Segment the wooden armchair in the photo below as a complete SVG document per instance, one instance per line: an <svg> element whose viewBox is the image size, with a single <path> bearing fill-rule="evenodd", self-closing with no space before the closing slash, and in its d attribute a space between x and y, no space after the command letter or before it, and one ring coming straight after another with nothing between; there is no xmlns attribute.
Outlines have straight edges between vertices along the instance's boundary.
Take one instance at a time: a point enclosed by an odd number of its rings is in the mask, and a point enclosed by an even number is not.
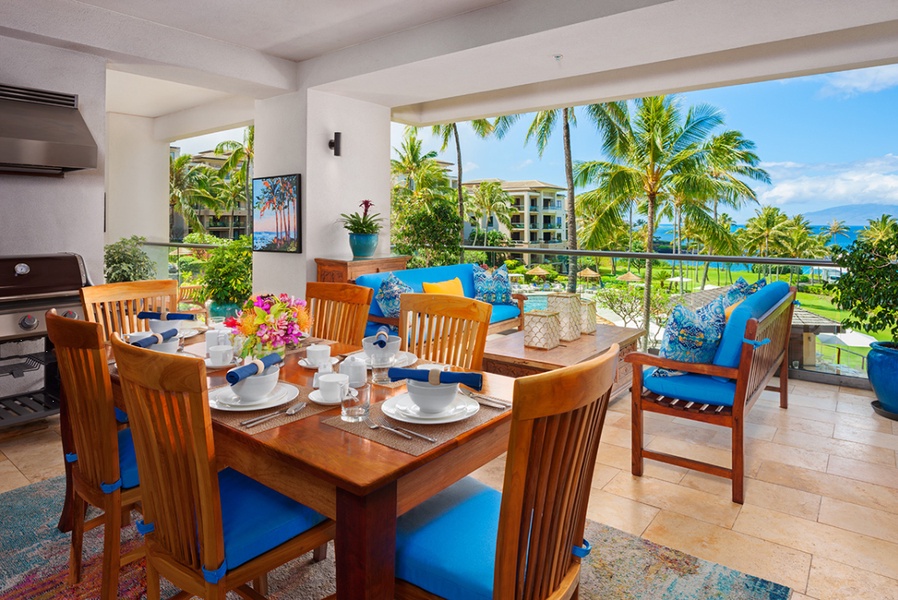
<svg viewBox="0 0 898 600"><path fill-rule="evenodd" d="M373 296L372 288L342 283L307 282L306 296L312 321L312 336L361 347L368 318L368 312Z"/></svg>
<svg viewBox="0 0 898 600"><path fill-rule="evenodd" d="M266 591L266 572L324 544L335 535L335 522L232 469L219 470L215 453L204 361L199 358L162 353L131 346L114 333L111 340L134 435L135 450L142 480L146 542L148 600L160 599L160 574L184 591L177 598L199 597L224 599L227 590L236 590L244 598L261 599ZM253 580L253 589L245 584Z"/></svg>
<svg viewBox="0 0 898 600"><path fill-rule="evenodd" d="M85 287L81 289L81 297L85 320L103 325L105 338L109 339L112 333L127 334L132 332L149 330L146 321L137 318L137 314L142 310L176 312L178 308L178 300L179 294L177 280L166 279L116 283Z"/></svg>
<svg viewBox="0 0 898 600"><path fill-rule="evenodd" d="M203 292L203 286L199 285L181 285L179 289L178 303L177 312L190 313L197 315L203 315L206 325L210 325L210 316L208 304Z"/></svg>
<svg viewBox="0 0 898 600"><path fill-rule="evenodd" d="M615 344L603 355L580 364L515 380L511 427L502 493L467 477L399 517L397 528L396 571L396 597L415 600L430 598L562 599L578 597L580 558L590 552L583 536L593 471L620 348Z"/></svg>
<svg viewBox="0 0 898 600"><path fill-rule="evenodd" d="M102 327L98 324L58 316L54 308L46 313L47 334L54 346L63 387L74 452L66 455L66 459L71 465L71 497L66 501L72 503L72 522L69 581L74 584L81 580L83 533L99 525L104 525L103 563L101 595L104 600L112 600L118 597L119 568L145 555L143 546L121 556L120 528L130 521L129 512L142 499L130 428L118 430L113 409L113 397ZM85 503L101 508L104 513L85 523Z"/></svg>
<svg viewBox="0 0 898 600"><path fill-rule="evenodd" d="M644 457L731 479L733 503L744 503L744 421L747 413L764 390L779 391L781 408L786 409L788 404L788 344L796 290L783 282L776 282L768 285L747 298L732 312L712 364L681 362L637 352L627 355L625 360L634 364L632 394L632 474L642 476ZM653 412L730 428L732 440L732 461L730 468L643 448L643 412ZM644 367L653 367L682 371L683 375L668 377L655 376L654 369L643 371ZM768 385L772 377L779 374L778 386Z"/></svg>
<svg viewBox="0 0 898 600"><path fill-rule="evenodd" d="M413 353L419 358L435 362L449 364L465 369L480 370L481 368L492 308L490 304L465 297L441 294L403 294L400 298L400 316L399 335L401 339L401 349Z"/></svg>

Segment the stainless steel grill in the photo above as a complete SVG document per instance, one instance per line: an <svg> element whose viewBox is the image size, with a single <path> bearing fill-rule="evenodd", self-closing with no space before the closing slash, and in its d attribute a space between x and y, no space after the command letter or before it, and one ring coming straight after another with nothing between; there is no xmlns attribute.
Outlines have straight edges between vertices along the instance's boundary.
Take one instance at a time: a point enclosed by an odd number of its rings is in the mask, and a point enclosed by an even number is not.
<svg viewBox="0 0 898 600"><path fill-rule="evenodd" d="M54 307L59 314L72 318L83 318L79 294L80 288L90 284L82 259L78 254L64 253L50 255L0 256L0 428L10 427L59 413L59 381L54 352L46 334L45 312Z"/></svg>

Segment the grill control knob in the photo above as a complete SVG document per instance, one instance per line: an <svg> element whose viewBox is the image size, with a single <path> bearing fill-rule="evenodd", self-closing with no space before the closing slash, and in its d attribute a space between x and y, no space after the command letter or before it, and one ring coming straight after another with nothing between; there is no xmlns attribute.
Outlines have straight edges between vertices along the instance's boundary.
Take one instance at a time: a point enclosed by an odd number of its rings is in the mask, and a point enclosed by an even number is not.
<svg viewBox="0 0 898 600"><path fill-rule="evenodd" d="M38 324L37 320L34 316L29 314L21 318L19 322L19 326L23 329L28 330L32 330L36 328Z"/></svg>
<svg viewBox="0 0 898 600"><path fill-rule="evenodd" d="M67 310L61 315L66 318L76 319L77 315L74 311L70 310Z"/></svg>
<svg viewBox="0 0 898 600"><path fill-rule="evenodd" d="M17 276L27 275L31 271L30 266L26 263L17 263L14 268L16 277Z"/></svg>

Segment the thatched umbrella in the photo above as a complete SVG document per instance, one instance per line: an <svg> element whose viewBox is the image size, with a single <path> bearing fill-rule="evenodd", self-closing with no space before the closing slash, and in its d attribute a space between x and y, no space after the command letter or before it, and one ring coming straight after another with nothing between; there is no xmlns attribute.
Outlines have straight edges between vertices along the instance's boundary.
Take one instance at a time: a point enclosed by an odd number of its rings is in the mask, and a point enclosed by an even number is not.
<svg viewBox="0 0 898 600"><path fill-rule="evenodd" d="M596 278L601 276L589 267L587 267L580 271L577 275L584 278Z"/></svg>
<svg viewBox="0 0 898 600"><path fill-rule="evenodd" d="M622 281L629 283L637 282L643 280L639 276L629 271L620 276L616 277L617 280Z"/></svg>
<svg viewBox="0 0 898 600"><path fill-rule="evenodd" d="M526 272L526 275L533 276L540 276L545 277L549 275L549 272L539 266L536 266Z"/></svg>

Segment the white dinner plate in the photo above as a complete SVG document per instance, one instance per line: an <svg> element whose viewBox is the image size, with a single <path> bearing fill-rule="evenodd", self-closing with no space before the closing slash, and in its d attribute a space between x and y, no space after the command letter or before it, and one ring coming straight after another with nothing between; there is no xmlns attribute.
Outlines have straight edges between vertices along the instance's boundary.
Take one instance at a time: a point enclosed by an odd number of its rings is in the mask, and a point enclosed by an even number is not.
<svg viewBox="0 0 898 600"><path fill-rule="evenodd" d="M309 394L309 399L313 402L320 405L331 406L336 406L341 404L340 400L334 401L329 401L324 399L321 394L321 391L316 389ZM354 397L358 394L357 390L350 388L350 395Z"/></svg>
<svg viewBox="0 0 898 600"><path fill-rule="evenodd" d="M415 406L406 392L385 400L381 405L383 413L389 417L403 422L419 424L441 424L450 423L462 420L474 415L479 411L480 405L474 400L462 395L458 395L440 417L423 417L415 416L407 412L409 406Z"/></svg>
<svg viewBox="0 0 898 600"><path fill-rule="evenodd" d="M417 356L412 353L404 351L399 351L396 356L396 362L391 366L402 368L410 365L418 361ZM359 356L364 359L367 368L371 370L371 357L365 354L364 350L350 354L354 356Z"/></svg>
<svg viewBox="0 0 898 600"><path fill-rule="evenodd" d="M210 390L209 395L210 408L226 411L244 411L259 410L278 407L298 397L299 389L292 385L284 383L278 383L272 393L260 402L248 405L236 404L237 396L228 386Z"/></svg>
<svg viewBox="0 0 898 600"><path fill-rule="evenodd" d="M205 358L204 360L207 368L212 369L216 369L229 368L234 366L238 364L238 359L233 359L229 362L222 364L213 364L211 358Z"/></svg>
<svg viewBox="0 0 898 600"><path fill-rule="evenodd" d="M199 329L193 328L188 328L190 329L179 330L175 337L178 338L187 338L192 337L200 333Z"/></svg>
<svg viewBox="0 0 898 600"><path fill-rule="evenodd" d="M313 365L308 362L307 358L300 358L298 364L302 367L312 369L317 369L319 365ZM330 357L331 364L333 365L340 361L338 357Z"/></svg>

